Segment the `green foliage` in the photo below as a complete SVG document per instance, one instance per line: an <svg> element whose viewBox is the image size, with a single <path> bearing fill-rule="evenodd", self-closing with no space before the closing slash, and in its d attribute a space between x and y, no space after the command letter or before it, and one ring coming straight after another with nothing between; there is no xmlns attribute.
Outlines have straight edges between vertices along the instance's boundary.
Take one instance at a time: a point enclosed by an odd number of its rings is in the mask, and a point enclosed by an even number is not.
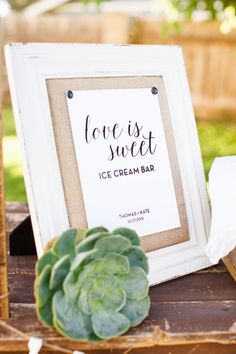
<svg viewBox="0 0 236 354"><path fill-rule="evenodd" d="M19 11L23 9L29 5L30 5L36 2L38 0L8 0L8 1L11 6L11 8L17 11Z"/></svg>
<svg viewBox="0 0 236 354"><path fill-rule="evenodd" d="M223 11L228 8L232 8L236 10L236 4L235 0L171 0L171 1L174 6L180 13L184 15L186 19L191 19L194 11L199 10L205 11L209 14L211 19L216 19L219 13Z"/></svg>
<svg viewBox="0 0 236 354"><path fill-rule="evenodd" d="M5 196L7 201L19 201L26 202L26 194L23 176L22 169L19 144L16 135L15 126L11 107L7 105L3 107L2 115L3 119L3 151L4 167L5 189Z"/></svg>
<svg viewBox="0 0 236 354"><path fill-rule="evenodd" d="M90 3L95 3L95 5L99 7L99 5L105 0L82 0L83 4L88 5Z"/></svg>
<svg viewBox="0 0 236 354"><path fill-rule="evenodd" d="M212 164L215 157L230 155L236 155L236 123L233 121L226 121L213 122L207 121L198 121L197 124L198 131L200 143L203 159L204 168L206 179L208 178L208 174Z"/></svg>
<svg viewBox="0 0 236 354"><path fill-rule="evenodd" d="M150 303L148 292L149 287L147 278L148 268L147 257L140 247L140 239L135 231L125 228L120 228L110 232L102 226L85 231L70 229L65 232L53 243L51 247L38 261L36 267L35 293L38 318L49 327L53 327L64 336L77 340L97 342L121 335L131 327L135 326L142 322L148 314Z"/></svg>
<svg viewBox="0 0 236 354"><path fill-rule="evenodd" d="M17 11L21 11L22 10L28 6L37 2L37 0L8 0L8 1L12 8L13 9ZM86 5L90 3L95 3L97 7L98 6L102 3L103 0L82 0L81 2ZM75 0L72 2L79 2L81 1Z"/></svg>

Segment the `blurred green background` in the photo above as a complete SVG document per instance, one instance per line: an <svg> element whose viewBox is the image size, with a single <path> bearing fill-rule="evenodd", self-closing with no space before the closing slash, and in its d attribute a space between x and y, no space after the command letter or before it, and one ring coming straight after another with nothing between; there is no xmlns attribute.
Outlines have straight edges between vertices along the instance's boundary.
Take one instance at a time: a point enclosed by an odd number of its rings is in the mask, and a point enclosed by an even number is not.
<svg viewBox="0 0 236 354"><path fill-rule="evenodd" d="M236 105L235 100L236 84L233 78L236 74L234 59L236 55L236 0L153 0L139 1L111 0L113 1L99 0L48 1L48 6L40 6L41 2L34 0L0 0L0 17L5 20L0 23L5 30L0 32L0 43L15 42L43 42L90 43L157 44L177 44L182 46L186 64L195 111L201 119L197 123L206 179L213 160L217 156L236 155ZM5 179L6 201L26 201L26 197L18 142L16 136L11 107L5 103L10 103L9 91L5 72L3 76L3 119L4 131L3 146L5 170ZM92 3L96 5L91 7Z"/></svg>
<svg viewBox="0 0 236 354"><path fill-rule="evenodd" d="M16 135L15 126L12 111L10 106L4 106L2 114L3 118L3 152L4 166L5 188L5 196L7 201L26 201L26 195L22 170L21 158L20 153L18 141Z"/></svg>
<svg viewBox="0 0 236 354"><path fill-rule="evenodd" d="M4 133L3 142L3 148L5 172L5 185L6 201L26 201L26 195L23 177L19 147L16 135L12 111L10 106L4 106L3 111L3 129ZM198 120L197 124L203 160L206 179L208 178L208 173L214 158L217 156L231 155L236 154L236 122L228 120L224 116L224 120L218 122L214 121L206 121Z"/></svg>

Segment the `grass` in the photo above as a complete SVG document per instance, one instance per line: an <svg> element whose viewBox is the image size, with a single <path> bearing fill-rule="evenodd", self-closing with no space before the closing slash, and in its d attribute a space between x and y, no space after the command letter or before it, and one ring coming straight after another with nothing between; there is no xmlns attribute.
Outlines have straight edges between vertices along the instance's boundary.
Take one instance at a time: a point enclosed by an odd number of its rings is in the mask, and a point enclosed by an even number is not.
<svg viewBox="0 0 236 354"><path fill-rule="evenodd" d="M215 157L230 155L236 155L236 121L232 121L222 120L224 121L216 122L198 121L197 123L199 139L200 143L203 160L204 168L206 179L208 179L208 174L212 163Z"/></svg>
<svg viewBox="0 0 236 354"><path fill-rule="evenodd" d="M5 178L5 190L6 200L11 201L27 201L22 171L19 145L16 136L15 127L10 106L5 106L3 110L3 130L4 134L3 141L4 168ZM206 179L212 163L216 156L236 155L236 122L231 121L211 122L202 121L198 120L197 124L204 166Z"/></svg>
<svg viewBox="0 0 236 354"><path fill-rule="evenodd" d="M5 188L5 196L7 201L27 201L23 176L19 145L16 135L14 122L11 108L9 106L5 106L2 113L3 117L3 154L4 166Z"/></svg>

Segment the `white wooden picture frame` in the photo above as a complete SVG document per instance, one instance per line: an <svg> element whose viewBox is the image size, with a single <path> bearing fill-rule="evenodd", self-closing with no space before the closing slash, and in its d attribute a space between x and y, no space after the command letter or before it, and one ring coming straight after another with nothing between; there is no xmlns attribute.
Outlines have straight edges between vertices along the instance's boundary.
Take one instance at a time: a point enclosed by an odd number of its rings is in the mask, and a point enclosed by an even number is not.
<svg viewBox="0 0 236 354"><path fill-rule="evenodd" d="M70 187L69 177L63 176L62 169L64 160L60 160L59 145L61 144L60 129L55 132L54 121L61 115L57 125L64 119L65 101L63 106L58 95L64 93L63 99L66 100L66 93L71 89L76 90L81 87L87 89L126 88L146 88L153 82L160 86L160 102L163 124L168 120L172 134L169 138L168 149L172 151L178 169L177 178L181 184L182 199L177 207L184 208L187 238L175 243L166 243L153 249L146 247L150 266L150 285L156 284L210 266L209 262L204 252L209 229L210 215L200 150L191 100L181 47L175 46L143 46L139 45L129 46L107 45L61 44L23 44L18 43L6 45L5 53L16 126L21 145L24 173L28 199L38 255L42 255L44 247L49 240L74 224L73 219L73 204L77 208L76 202L72 200L69 207L65 187L65 178L69 179L66 183ZM171 232L162 235L162 240L171 238ZM71 184L75 183L71 173Z"/></svg>

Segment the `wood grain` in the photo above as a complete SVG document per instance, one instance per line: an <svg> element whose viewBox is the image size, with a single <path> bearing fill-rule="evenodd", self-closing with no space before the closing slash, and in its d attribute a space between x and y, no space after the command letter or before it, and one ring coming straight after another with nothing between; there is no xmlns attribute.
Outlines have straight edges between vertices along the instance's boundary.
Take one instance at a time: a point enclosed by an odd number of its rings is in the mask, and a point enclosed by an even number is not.
<svg viewBox="0 0 236 354"><path fill-rule="evenodd" d="M37 319L34 303L33 291L35 256L19 256L10 258L9 263L10 304L11 318L6 321L0 321L0 352L4 354L15 353L28 353L27 348L28 336L35 336L43 338L45 345L40 353L44 354L55 353L69 353L76 349L88 354L147 354L190 354L235 354L236 350L236 285L222 263L216 266L152 287L150 291L151 301L151 308L149 316L141 325L132 329L124 336L107 341L96 346L80 342L72 341L62 337L57 333L42 326ZM12 204L7 206L7 218L9 231L15 223L11 215L16 209L16 214L21 214L21 219L27 212L26 208L23 212Z"/></svg>
<svg viewBox="0 0 236 354"><path fill-rule="evenodd" d="M235 282L236 282L236 248L234 248L227 256L223 258L223 261L225 265L230 273Z"/></svg>
<svg viewBox="0 0 236 354"><path fill-rule="evenodd" d="M3 30L4 30L3 25L3 19L0 15L0 318L8 318L9 311L8 308L8 293L7 270L7 258L6 241L5 218L4 197L3 174L3 168L2 147L2 122L1 118L2 96L2 60L3 52L2 54Z"/></svg>

